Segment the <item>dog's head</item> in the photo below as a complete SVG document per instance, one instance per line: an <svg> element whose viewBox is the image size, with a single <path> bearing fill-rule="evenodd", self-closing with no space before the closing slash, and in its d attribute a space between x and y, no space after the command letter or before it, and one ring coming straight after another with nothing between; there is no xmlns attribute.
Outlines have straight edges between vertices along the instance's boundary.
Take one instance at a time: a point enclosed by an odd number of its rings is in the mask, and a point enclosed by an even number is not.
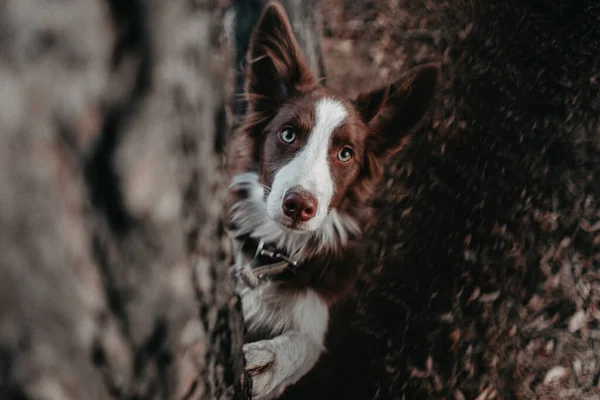
<svg viewBox="0 0 600 400"><path fill-rule="evenodd" d="M246 120L241 130L243 146L253 164L258 166L260 183L266 188L266 212L271 219L288 230L300 232L315 231L321 226L332 209L338 208L348 199L365 201L381 172L381 163L390 155L399 150L406 135L416 129L428 109L435 92L440 68L433 64L418 67L392 84L360 95L355 99L347 100L329 93L309 71L293 34L284 9L276 3L270 3L266 7L253 33L248 54L248 77L245 94L248 104Z"/></svg>

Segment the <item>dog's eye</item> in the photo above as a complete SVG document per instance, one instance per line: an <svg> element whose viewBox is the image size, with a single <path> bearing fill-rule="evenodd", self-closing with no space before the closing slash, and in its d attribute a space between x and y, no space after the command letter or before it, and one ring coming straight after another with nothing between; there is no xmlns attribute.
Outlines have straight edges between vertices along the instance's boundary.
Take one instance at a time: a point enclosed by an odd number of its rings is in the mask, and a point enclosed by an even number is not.
<svg viewBox="0 0 600 400"><path fill-rule="evenodd" d="M348 147L344 147L339 150L337 158L342 162L349 162L352 158L353 154L352 151L353 150Z"/></svg>
<svg viewBox="0 0 600 400"><path fill-rule="evenodd" d="M280 137L282 141L288 144L290 144L294 142L296 138L296 135L291 129L287 128L288 129L284 129L280 134Z"/></svg>

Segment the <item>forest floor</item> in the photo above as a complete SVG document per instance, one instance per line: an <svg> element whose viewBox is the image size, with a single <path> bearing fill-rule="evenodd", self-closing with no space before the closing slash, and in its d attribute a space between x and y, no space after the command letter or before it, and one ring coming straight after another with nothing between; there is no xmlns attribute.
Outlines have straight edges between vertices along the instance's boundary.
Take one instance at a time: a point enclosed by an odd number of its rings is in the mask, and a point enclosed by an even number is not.
<svg viewBox="0 0 600 400"><path fill-rule="evenodd" d="M420 15L426 7L412 8L409 1L399 0L367 1L322 0L322 8L324 37L322 45L328 86L344 94L352 96L365 89L382 84L397 78L415 64L434 60L439 57L435 51L441 37L436 26L435 15Z"/></svg>

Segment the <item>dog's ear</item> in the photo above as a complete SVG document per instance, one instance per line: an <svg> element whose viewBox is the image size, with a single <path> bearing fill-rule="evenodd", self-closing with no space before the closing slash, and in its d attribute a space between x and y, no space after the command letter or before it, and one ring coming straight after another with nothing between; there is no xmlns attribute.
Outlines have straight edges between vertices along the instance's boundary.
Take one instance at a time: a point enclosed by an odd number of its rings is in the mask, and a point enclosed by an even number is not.
<svg viewBox="0 0 600 400"><path fill-rule="evenodd" d="M246 95L249 105L253 111L264 112L273 112L295 92L300 91L304 88L314 85L316 81L312 75L304 60L299 47L295 39L287 16L283 7L277 3L272 2L267 4L258 22L251 39L248 55L249 74L246 89Z"/></svg>
<svg viewBox="0 0 600 400"><path fill-rule="evenodd" d="M393 83L377 90L360 94L354 102L364 121L368 123L371 132L370 141L377 158L388 156L400 149L402 142L406 135L417 129L428 110L437 89L440 72L439 64L429 63L415 68Z"/></svg>

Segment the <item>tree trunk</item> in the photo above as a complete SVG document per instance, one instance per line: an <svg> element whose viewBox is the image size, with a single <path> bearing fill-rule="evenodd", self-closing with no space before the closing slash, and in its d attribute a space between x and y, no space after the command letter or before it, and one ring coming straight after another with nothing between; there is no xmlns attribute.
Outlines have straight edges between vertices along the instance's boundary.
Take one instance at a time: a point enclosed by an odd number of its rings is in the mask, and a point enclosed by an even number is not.
<svg viewBox="0 0 600 400"><path fill-rule="evenodd" d="M246 389L240 378L243 367L241 348L243 336L239 307L228 275L229 253L219 220L224 189L218 145L224 129L222 76L214 62L218 22L216 1L152 0L73 1L9 0L0 3L0 272L0 399L222 399L242 396Z"/></svg>

